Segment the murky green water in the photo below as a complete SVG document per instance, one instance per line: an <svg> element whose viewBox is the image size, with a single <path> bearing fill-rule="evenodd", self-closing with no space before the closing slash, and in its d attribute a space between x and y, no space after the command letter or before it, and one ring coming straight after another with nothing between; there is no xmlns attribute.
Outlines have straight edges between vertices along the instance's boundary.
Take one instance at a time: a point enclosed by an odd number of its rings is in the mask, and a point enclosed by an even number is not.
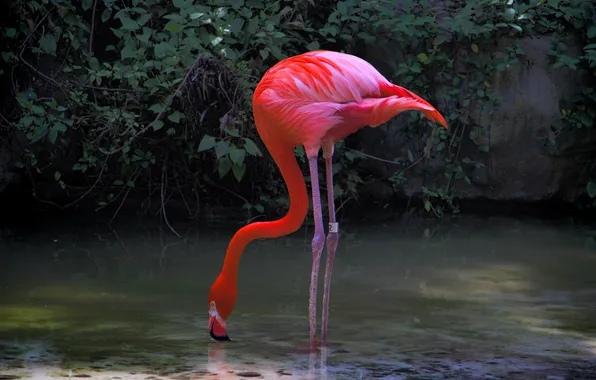
<svg viewBox="0 0 596 380"><path fill-rule="evenodd" d="M144 229L133 225L112 230L105 227L63 227L17 234L0 242L0 378L18 375L33 379L74 375L111 378L237 379L255 377L270 379L314 378L341 379L548 379L596 379L596 250L585 232L538 223L525 223L506 220L474 220L425 236L424 230L404 232L400 226L344 227L334 268L329 332L330 340L325 363L318 356L315 361L300 349L308 340L307 304L311 262L310 243L312 230L303 230L289 237L252 243L242 259L237 306L227 326L234 343L224 344L212 342L207 333L206 295L219 270L231 231L189 228L186 243L158 229Z"/></svg>

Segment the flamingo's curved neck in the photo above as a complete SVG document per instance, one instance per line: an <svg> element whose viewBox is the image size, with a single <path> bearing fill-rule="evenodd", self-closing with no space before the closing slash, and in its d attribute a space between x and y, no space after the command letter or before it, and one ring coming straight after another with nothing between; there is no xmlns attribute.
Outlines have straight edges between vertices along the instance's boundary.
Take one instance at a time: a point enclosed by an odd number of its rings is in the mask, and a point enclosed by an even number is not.
<svg viewBox="0 0 596 380"><path fill-rule="evenodd" d="M281 237L297 231L303 223L308 211L309 204L307 191L303 175L294 154L294 147L286 144L273 143L266 146L280 170L289 192L290 206L288 213L282 218L278 220L265 222L255 222L245 226L236 232L229 243L222 270L222 277L231 285L235 287L237 283L237 276L241 255L248 244L255 239Z"/></svg>

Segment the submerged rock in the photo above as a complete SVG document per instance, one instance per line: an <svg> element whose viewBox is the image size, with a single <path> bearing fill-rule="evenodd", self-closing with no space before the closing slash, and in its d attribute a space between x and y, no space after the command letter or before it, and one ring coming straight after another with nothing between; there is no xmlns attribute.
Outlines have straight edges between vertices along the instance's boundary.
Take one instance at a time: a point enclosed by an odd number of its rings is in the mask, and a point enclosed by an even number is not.
<svg viewBox="0 0 596 380"><path fill-rule="evenodd" d="M237 372L236 375L242 377L260 377L262 376L260 373L252 371L249 371L245 372Z"/></svg>

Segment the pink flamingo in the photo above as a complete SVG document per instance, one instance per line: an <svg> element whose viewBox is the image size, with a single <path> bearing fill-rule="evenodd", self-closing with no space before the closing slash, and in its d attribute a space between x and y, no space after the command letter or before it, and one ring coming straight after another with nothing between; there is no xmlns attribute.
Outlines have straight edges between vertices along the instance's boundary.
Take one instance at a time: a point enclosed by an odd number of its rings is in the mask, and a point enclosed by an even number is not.
<svg viewBox="0 0 596 380"><path fill-rule="evenodd" d="M336 142L366 126L378 127L403 111L412 110L420 111L429 119L447 127L447 123L441 114L425 100L405 88L393 84L381 75L371 64L355 56L337 52L319 50L306 53L282 60L268 70L258 85L253 96L253 110L256 127L261 138L280 170L289 192L290 206L288 213L280 220L265 222L254 222L238 230L230 241L225 257L222 270L212 286L208 297L209 317L208 329L211 337L219 341L229 339L226 329L226 320L233 310L237 295L237 276L241 255L247 244L256 239L280 237L298 231L308 213L309 201L305 182L294 153L294 148L300 145L304 147L308 159L311 178L313 209L315 227L312 248L313 261L311 274L309 308L310 336L310 349L316 351L316 296L321 253L326 243L327 257L324 284L322 322L322 345L327 346L327 327L329 316L329 297L333 262L338 242L338 225L335 214L332 171L332 158ZM317 160L321 148L325 159L327 192L329 212L329 231L325 242L325 236L322 217Z"/></svg>

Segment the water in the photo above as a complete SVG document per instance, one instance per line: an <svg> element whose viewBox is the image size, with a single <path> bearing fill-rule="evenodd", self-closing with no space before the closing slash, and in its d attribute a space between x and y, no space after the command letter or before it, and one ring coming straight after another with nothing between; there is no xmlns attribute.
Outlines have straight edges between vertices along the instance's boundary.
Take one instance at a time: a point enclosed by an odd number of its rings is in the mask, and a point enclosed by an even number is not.
<svg viewBox="0 0 596 380"><path fill-rule="evenodd" d="M227 326L232 343L215 343L207 336L207 293L220 268L231 231L189 228L185 243L159 229L131 225L115 229L99 226L65 226L7 236L0 244L0 380L17 376L31 378L90 377L100 379L246 379L254 377L268 379L322 378L329 379L596 379L596 250L588 232L543 223L506 220L473 220L436 231L411 230L406 233L397 224L366 227L344 226L334 268L329 333L329 348L314 359L302 350L308 340L307 309L311 259L310 248L311 228L288 237L252 243L243 257L240 270L238 302Z"/></svg>

